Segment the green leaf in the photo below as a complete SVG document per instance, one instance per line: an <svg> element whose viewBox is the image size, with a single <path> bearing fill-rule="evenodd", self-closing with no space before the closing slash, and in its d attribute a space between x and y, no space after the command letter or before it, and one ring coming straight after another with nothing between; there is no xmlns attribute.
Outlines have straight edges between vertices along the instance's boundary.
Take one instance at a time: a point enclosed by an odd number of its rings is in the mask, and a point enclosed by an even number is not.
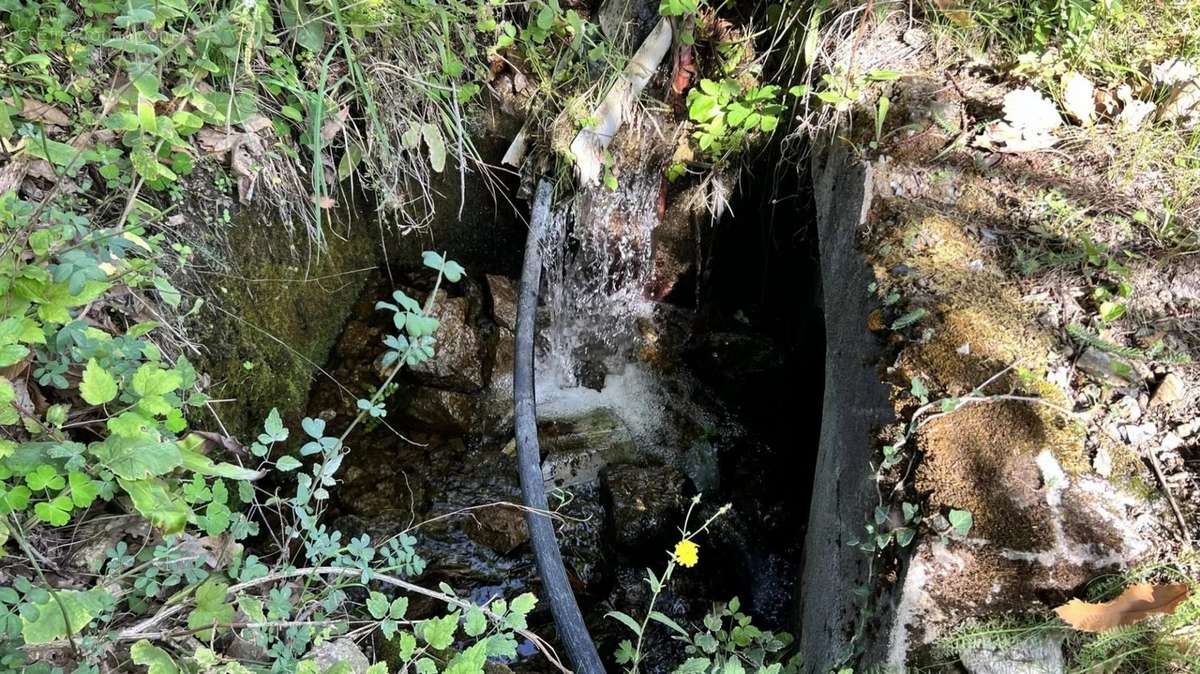
<svg viewBox="0 0 1200 674"><path fill-rule="evenodd" d="M432 168L435 172L440 173L444 170L446 162L446 151L444 138L437 126L429 123L421 124L421 135L428 149L430 158L430 163Z"/></svg>
<svg viewBox="0 0 1200 674"><path fill-rule="evenodd" d="M144 639L135 643L130 649L130 653L133 663L147 667L147 674L178 674L179 670L175 662L165 650L153 645L148 640Z"/></svg>
<svg viewBox="0 0 1200 674"><path fill-rule="evenodd" d="M163 475L182 465L183 457L176 442L162 442L151 436L129 437L111 436L102 443L93 443L88 450L107 468L119 477L128 480L139 480Z"/></svg>
<svg viewBox="0 0 1200 674"><path fill-rule="evenodd" d="M918 322L928 314L927 310L923 308L917 308L903 315L895 320L891 326L891 330L896 331L900 330Z"/></svg>
<svg viewBox="0 0 1200 674"><path fill-rule="evenodd" d="M955 532L961 536L967 536L973 525L973 516L969 511L961 510L951 509L948 515L948 519Z"/></svg>
<svg viewBox="0 0 1200 674"><path fill-rule="evenodd" d="M407 597L399 597L392 601L388 611L388 617L392 620L403 620L405 617L408 609L409 601Z"/></svg>
<svg viewBox="0 0 1200 674"><path fill-rule="evenodd" d="M118 389L115 379L109 372L99 365L95 359L89 359L79 386L80 393L85 402L92 405L101 405L109 402L116 398Z"/></svg>
<svg viewBox="0 0 1200 674"><path fill-rule="evenodd" d="M277 460L275 464L277 469L285 472L294 470L301 467L303 464L297 459L289 455L284 455Z"/></svg>
<svg viewBox="0 0 1200 674"><path fill-rule="evenodd" d="M689 633L681 626L676 622L661 612L655 611L650 611L649 618L666 626L686 638L690 637Z"/></svg>
<svg viewBox="0 0 1200 674"><path fill-rule="evenodd" d="M377 620L381 620L387 616L388 610L390 604L386 596L379 592L375 591L370 591L366 604L368 611L372 617Z"/></svg>
<svg viewBox="0 0 1200 674"><path fill-rule="evenodd" d="M24 476L26 484L34 491L48 490L61 490L66 484L65 480L52 465L46 464L41 464L33 471Z"/></svg>
<svg viewBox="0 0 1200 674"><path fill-rule="evenodd" d="M132 380L132 390L140 396L148 396L163 395L175 391L182 383L182 376L179 372L164 369L153 363L144 363L135 373Z"/></svg>
<svg viewBox="0 0 1200 674"><path fill-rule="evenodd" d="M711 662L708 658L698 657L691 657L674 670L673 674L706 674L711 666Z"/></svg>
<svg viewBox="0 0 1200 674"><path fill-rule="evenodd" d="M459 611L456 610L440 618L424 620L420 625L422 638L433 650L442 650L449 647L454 642L454 636L459 623Z"/></svg>
<svg viewBox="0 0 1200 674"><path fill-rule="evenodd" d="M619 611L610 611L604 616L617 620L627 627L637 636L641 636L642 632L641 625L626 613Z"/></svg>
<svg viewBox="0 0 1200 674"><path fill-rule="evenodd" d="M262 477L262 472L227 463L215 463L207 456L192 448L205 441L200 436L193 434L178 442L184 468L193 472L208 476L220 477L237 481L252 481Z"/></svg>
<svg viewBox="0 0 1200 674"><path fill-rule="evenodd" d="M289 435L288 429L283 425L280 414L276 408L272 408L267 417L264 423L264 431L271 441L276 442L281 442L286 440Z"/></svg>
<svg viewBox="0 0 1200 674"><path fill-rule="evenodd" d="M130 497L134 507L154 525L168 534L181 532L192 514L190 509L181 501L173 497L161 480L128 480L118 479L118 484Z"/></svg>
<svg viewBox="0 0 1200 674"><path fill-rule="evenodd" d="M15 344L0 345L0 367L6 367L14 364L25 358L29 353L29 349L23 345Z"/></svg>
<svg viewBox="0 0 1200 674"><path fill-rule="evenodd" d="M36 503L34 509L34 514L39 520L54 526L62 526L68 523L70 519L70 514L73 509L73 502L69 496L60 494L51 501Z"/></svg>
<svg viewBox="0 0 1200 674"><path fill-rule="evenodd" d="M0 425L7 425L16 424L20 419L19 413L13 404L16 399L16 391L11 381L4 377L0 376Z"/></svg>
<svg viewBox="0 0 1200 674"><path fill-rule="evenodd" d="M233 622L236 612L233 605L225 600L228 588L228 584L215 579L209 579L196 590L195 600L196 606L188 616L187 623L189 629L195 629L216 624L224 624ZM197 637L204 641L211 639L212 630L205 630L197 633Z"/></svg>
<svg viewBox="0 0 1200 674"><path fill-rule="evenodd" d="M55 592L55 597L49 597L44 601L32 605L34 618L30 619L23 610L21 618L22 625L21 632L26 645L42 644L66 638L68 634L75 635L90 624L93 619L111 602L111 595L106 590L94 589L85 591L60 590ZM64 621L64 610L67 617Z"/></svg>
<svg viewBox="0 0 1200 674"><path fill-rule="evenodd" d="M454 657L444 670L443 674L483 674L487 655L487 642L479 642L466 649Z"/></svg>
<svg viewBox="0 0 1200 674"><path fill-rule="evenodd" d="M487 620L485 615L481 609L476 606L472 606L466 613L463 630L466 635L470 637L475 637L484 633L487 628Z"/></svg>
<svg viewBox="0 0 1200 674"><path fill-rule="evenodd" d="M76 471L70 471L68 477L68 482L70 489L70 497L75 506L79 508L85 508L91 505L91 504L99 494L99 490L94 481L87 474Z"/></svg>

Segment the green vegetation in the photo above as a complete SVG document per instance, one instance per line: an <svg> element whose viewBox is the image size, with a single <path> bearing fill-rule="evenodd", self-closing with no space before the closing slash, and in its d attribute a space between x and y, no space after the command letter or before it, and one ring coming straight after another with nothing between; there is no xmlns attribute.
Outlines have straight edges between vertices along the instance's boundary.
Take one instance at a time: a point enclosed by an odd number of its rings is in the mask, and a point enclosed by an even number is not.
<svg viewBox="0 0 1200 674"><path fill-rule="evenodd" d="M1189 560L1182 559L1176 562L1145 566L1123 574L1098 578L1089 584L1086 593L1088 601L1103 602L1116 598L1129 584L1149 582L1182 583L1191 587L1191 596L1170 614L1096 633L1086 633L1072 630L1058 618L1048 612L1037 612L1000 618L983 623L965 626L935 645L934 658L945 660L957 659L958 653L970 648L1014 646L1043 636L1063 640L1067 657L1066 671L1073 674L1102 671L1113 672L1178 672L1195 671L1200 665L1200 654L1196 647L1195 635L1200 623L1200 588L1188 568Z"/></svg>

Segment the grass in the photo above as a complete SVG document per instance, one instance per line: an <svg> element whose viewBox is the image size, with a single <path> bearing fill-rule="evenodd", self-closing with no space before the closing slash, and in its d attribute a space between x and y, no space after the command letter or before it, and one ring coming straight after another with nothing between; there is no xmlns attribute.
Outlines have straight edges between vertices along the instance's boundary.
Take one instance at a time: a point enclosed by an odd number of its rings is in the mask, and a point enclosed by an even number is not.
<svg viewBox="0 0 1200 674"><path fill-rule="evenodd" d="M1089 584L1084 594L1087 601L1104 602L1116 597L1128 585L1136 583L1185 583L1191 587L1191 596L1171 614L1095 634L1073 631L1047 611L1035 611L966 626L938 642L934 648L933 656L942 661L955 661L961 651L982 647L999 648L1014 647L1031 639L1046 635L1062 637L1066 656L1066 671L1072 674L1098 673L1168 673L1200 671L1200 585L1195 578L1195 555L1171 562L1149 565L1121 574L1100 577Z"/></svg>

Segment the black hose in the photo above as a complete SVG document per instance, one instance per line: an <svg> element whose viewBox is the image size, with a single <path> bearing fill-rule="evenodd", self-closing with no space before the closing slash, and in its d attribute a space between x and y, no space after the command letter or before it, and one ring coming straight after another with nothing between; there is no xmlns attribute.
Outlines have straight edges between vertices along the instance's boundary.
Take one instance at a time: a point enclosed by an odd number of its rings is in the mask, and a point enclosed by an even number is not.
<svg viewBox="0 0 1200 674"><path fill-rule="evenodd" d="M540 235L546 226L549 215L552 188L548 181L542 180L536 189L520 282L516 322L514 376L514 420L519 472L524 504L537 512L525 512L537 566L560 639L577 674L605 674L595 645L590 636L569 583L551 519L543 513L548 510L537 431L534 385L534 327L541 275Z"/></svg>

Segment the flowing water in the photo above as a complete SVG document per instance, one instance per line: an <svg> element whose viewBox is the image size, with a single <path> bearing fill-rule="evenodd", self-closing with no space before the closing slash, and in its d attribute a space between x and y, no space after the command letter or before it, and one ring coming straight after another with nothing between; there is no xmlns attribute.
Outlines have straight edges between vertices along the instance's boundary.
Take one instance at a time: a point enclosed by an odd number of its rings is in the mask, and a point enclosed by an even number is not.
<svg viewBox="0 0 1200 674"><path fill-rule="evenodd" d="M605 370L617 370L627 362L638 335L637 326L652 315L653 305L645 296L653 271L651 236L658 221L657 207L661 182L656 174L632 177L616 191L601 188L585 190L553 208L540 240L545 268L545 305L548 323L544 332L546 348L539 373L552 374L565 386L594 384Z"/></svg>
<svg viewBox="0 0 1200 674"><path fill-rule="evenodd" d="M557 534L590 627L606 659L626 633L603 613L616 608L638 616L646 611L645 567L662 568L691 496L703 492L702 518L729 501L734 509L701 539L701 566L679 574L656 608L683 621L697 621L712 603L738 595L764 628L788 628L808 492L794 488L792 464L810 450L797 436L798 418L775 415L765 422L756 413L784 400L794 386L778 344L762 336L696 330L696 311L649 300L647 291L655 272L651 237L659 220L660 175L652 171L623 177L619 191L593 190L556 205L541 241L546 269L538 326L536 395L546 478L562 520ZM342 528L384 537L426 521L417 531L421 553L430 560L427 582L445 581L477 600L538 589L536 571L517 511L498 508L464 510L499 501L520 501L511 441L511 353L504 355L512 327L503 307L513 281L475 274L449 290L442 303L457 306L469 349L456 355L448 342L438 358L455 374L484 361L483 374L433 378L420 373L406 374L388 404L387 421L415 445L379 424L353 440L336 506ZM373 367L381 335L391 331L385 316L376 316L372 305L398 285L416 296L430 288L429 276L415 270L369 283L330 365L335 377L365 391L380 381ZM353 397L318 389L309 412L329 418L334 427L353 413ZM678 644L659 634L650 645L665 659L678 658ZM552 631L547 613L537 617L537 630ZM521 662L518 671L538 671L532 662ZM470 385L446 384L460 378Z"/></svg>

